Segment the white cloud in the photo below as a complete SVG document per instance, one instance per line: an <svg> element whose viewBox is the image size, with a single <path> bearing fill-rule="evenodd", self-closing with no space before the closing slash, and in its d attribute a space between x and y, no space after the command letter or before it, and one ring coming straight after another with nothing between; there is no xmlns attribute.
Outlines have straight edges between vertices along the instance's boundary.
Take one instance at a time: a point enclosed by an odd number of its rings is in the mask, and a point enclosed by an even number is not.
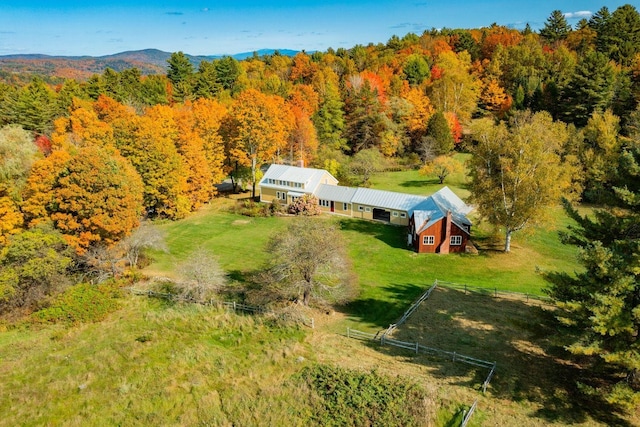
<svg viewBox="0 0 640 427"><path fill-rule="evenodd" d="M593 12L589 11L579 11L575 12L570 12L564 13L565 18L570 19L575 19L590 18L593 14Z"/></svg>

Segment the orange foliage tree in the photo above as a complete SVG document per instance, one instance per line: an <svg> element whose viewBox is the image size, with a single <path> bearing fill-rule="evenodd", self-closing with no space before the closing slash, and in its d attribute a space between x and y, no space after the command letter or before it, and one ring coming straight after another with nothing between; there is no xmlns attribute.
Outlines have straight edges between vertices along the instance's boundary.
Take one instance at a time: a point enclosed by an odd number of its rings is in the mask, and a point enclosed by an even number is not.
<svg viewBox="0 0 640 427"><path fill-rule="evenodd" d="M452 112L445 112L444 115L451 132L454 142L456 145L462 142L463 130L462 126L456 114Z"/></svg>
<svg viewBox="0 0 640 427"><path fill-rule="evenodd" d="M221 133L221 125L224 118L227 113L227 108L215 100L199 99L191 104L191 112L193 116L195 130L203 141L203 147L211 176L210 179L212 183L218 183L222 182L226 175L223 169L225 156L224 142Z"/></svg>
<svg viewBox="0 0 640 427"><path fill-rule="evenodd" d="M229 156L232 161L237 161L240 165L251 168L252 194L254 198L259 167L268 160L275 160L281 150L285 148L289 134L294 126L294 117L281 96L265 95L253 89L249 89L242 92L231 106L227 123L227 140Z"/></svg>
<svg viewBox="0 0 640 427"><path fill-rule="evenodd" d="M190 209L194 210L198 208L213 197L214 191L213 183L211 179L211 171L207 159L205 149L205 142L197 128L195 118L191 110L191 103L187 102L185 106L176 112L176 118L178 133L176 141L176 147L182 158L185 167L186 179L186 195L190 202Z"/></svg>
<svg viewBox="0 0 640 427"><path fill-rule="evenodd" d="M110 125L101 120L90 104L75 98L72 103L70 115L67 117L61 117L54 121L54 131L51 137L52 149L67 149L70 145L78 147L94 145L99 146L113 145L114 141L113 130Z"/></svg>
<svg viewBox="0 0 640 427"><path fill-rule="evenodd" d="M173 116L171 107L158 105L149 109L139 120L138 126L127 152L127 156L142 178L144 183L144 205L149 216L173 219L183 218L189 211L191 204L186 194L188 190L187 175L183 159L179 153L175 144L179 131Z"/></svg>
<svg viewBox="0 0 640 427"><path fill-rule="evenodd" d="M142 210L142 183L139 176L129 162L112 149L93 146L87 146L74 150L73 154L57 151L47 158L37 162L26 184L24 209L30 213L33 222L51 220L56 228L64 235L66 241L81 255L91 246L100 243L111 245L129 234L131 230L138 226Z"/></svg>

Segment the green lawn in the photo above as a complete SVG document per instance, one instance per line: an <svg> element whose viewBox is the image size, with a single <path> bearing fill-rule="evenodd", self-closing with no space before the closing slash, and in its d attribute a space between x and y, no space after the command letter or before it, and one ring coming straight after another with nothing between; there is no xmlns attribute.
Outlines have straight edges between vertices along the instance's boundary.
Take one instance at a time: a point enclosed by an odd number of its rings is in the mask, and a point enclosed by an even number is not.
<svg viewBox="0 0 640 427"><path fill-rule="evenodd" d="M407 170L398 172L385 172L374 175L370 180L371 188L427 196L437 191L444 186L448 186L454 192L464 199L470 195L466 184L467 180L465 171L450 175L443 184L439 184L438 179L433 177L421 176L417 170ZM471 155L460 152L453 157L464 165L464 163Z"/></svg>
<svg viewBox="0 0 640 427"><path fill-rule="evenodd" d="M374 329L385 327L396 320L413 300L436 279L479 287L535 294L542 294L545 282L539 271L571 271L577 267L575 248L560 244L557 231L567 226L568 219L561 209L552 209L549 227L514 236L512 252L506 255L499 249L502 236L494 236L492 230L484 224L474 224L472 236L482 248L479 255L461 255L417 254L406 247L406 228L342 217L325 216L321 220L335 221L343 232L361 289L358 299L343 309L354 324ZM269 237L285 227L292 218L251 218L229 213L229 207L235 202L228 199L217 199L198 213L180 221L164 223L157 225L166 232L170 252L152 254L156 261L146 269L148 273L170 276L177 262L186 258L191 251L201 246L212 250L220 259L221 266L236 280L244 280L248 274L262 267L268 256L264 248ZM406 188L422 194L430 194L440 188L413 170L378 174L373 181L375 188L398 191ZM450 187L463 197L465 190L461 181Z"/></svg>

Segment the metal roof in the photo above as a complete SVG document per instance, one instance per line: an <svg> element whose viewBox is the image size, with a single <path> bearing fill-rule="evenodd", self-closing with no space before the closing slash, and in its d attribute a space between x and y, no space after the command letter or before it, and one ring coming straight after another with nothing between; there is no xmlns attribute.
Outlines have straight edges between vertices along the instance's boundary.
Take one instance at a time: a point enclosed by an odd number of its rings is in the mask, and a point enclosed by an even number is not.
<svg viewBox="0 0 640 427"><path fill-rule="evenodd" d="M338 202L347 203L351 203L354 195L358 189L350 187L326 184L320 184L315 192L315 196L320 200L328 200Z"/></svg>
<svg viewBox="0 0 640 427"><path fill-rule="evenodd" d="M410 214L413 214L416 232L420 233L445 217L448 211L452 213L452 222L467 233L466 226L472 225L471 221L464 215L473 209L467 205L447 187L443 187L442 189L430 196L423 202L413 207Z"/></svg>
<svg viewBox="0 0 640 427"><path fill-rule="evenodd" d="M409 211L416 205L426 200L427 197L387 191L370 189L366 188L357 188L351 203L373 206L388 209L402 211Z"/></svg>
<svg viewBox="0 0 640 427"><path fill-rule="evenodd" d="M339 182L327 171L322 169L304 168L286 165L271 164L259 184L261 186L267 186L275 188L282 188L289 189L293 187L274 184L269 184L268 181L270 179L304 184L303 190L308 193L314 193L319 184L323 183L336 185ZM298 188L298 192L303 189Z"/></svg>

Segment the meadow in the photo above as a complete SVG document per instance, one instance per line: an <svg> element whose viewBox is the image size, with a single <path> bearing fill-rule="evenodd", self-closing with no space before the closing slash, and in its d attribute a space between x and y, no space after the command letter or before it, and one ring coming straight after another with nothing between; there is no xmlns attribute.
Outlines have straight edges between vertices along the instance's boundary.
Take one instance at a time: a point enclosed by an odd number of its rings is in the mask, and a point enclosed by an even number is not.
<svg viewBox="0 0 640 427"><path fill-rule="evenodd" d="M473 237L480 254L449 255L417 254L406 247L405 228L327 215L317 219L334 222L344 237L361 292L354 301L333 311L311 310L305 314L316 319L316 329L227 313L214 307L186 306L125 294L121 308L102 321L76 326L23 324L0 331L0 396L0 413L11 414L0 421L0 425L39 424L150 425L310 425L322 411L345 411L352 403L323 401L298 375L307 367L318 372L318 365L348 370L329 372L329 378L344 378L345 384L369 384L362 394L374 399L382 378L397 378L423 398L415 413L402 416L420 416L415 425L458 425L462 410L479 398L480 406L470 425L542 425L557 424L602 425L618 418L604 418L572 403L570 378L562 368L567 364L550 341L535 341L551 331L542 322L549 316L521 302L505 302L494 298L459 296L459 292L444 290L429 303L432 310L420 311L397 336L498 361L500 369L486 396L478 393L480 373L458 364L413 356L407 352L345 338L346 327L372 332L379 331L398 319L411 302L437 279L480 287L542 295L545 283L540 271L577 269L575 250L560 243L557 232L570 222L559 208L552 210L550 227L515 236L512 254L500 251L500 236L485 224L474 222ZM169 251L150 254L154 260L142 273L149 277L172 277L176 266L198 248L211 249L236 285L240 286L268 260L265 243L294 217L249 218L230 211L237 199L220 197L182 221L156 223L165 234ZM414 171L380 173L373 181L375 188L428 194L442 187ZM453 178L444 184L465 197L464 177ZM558 386L536 376L565 375ZM385 410L405 407L402 395ZM404 424L386 413L382 418L393 424ZM342 419L357 419L346 414Z"/></svg>

